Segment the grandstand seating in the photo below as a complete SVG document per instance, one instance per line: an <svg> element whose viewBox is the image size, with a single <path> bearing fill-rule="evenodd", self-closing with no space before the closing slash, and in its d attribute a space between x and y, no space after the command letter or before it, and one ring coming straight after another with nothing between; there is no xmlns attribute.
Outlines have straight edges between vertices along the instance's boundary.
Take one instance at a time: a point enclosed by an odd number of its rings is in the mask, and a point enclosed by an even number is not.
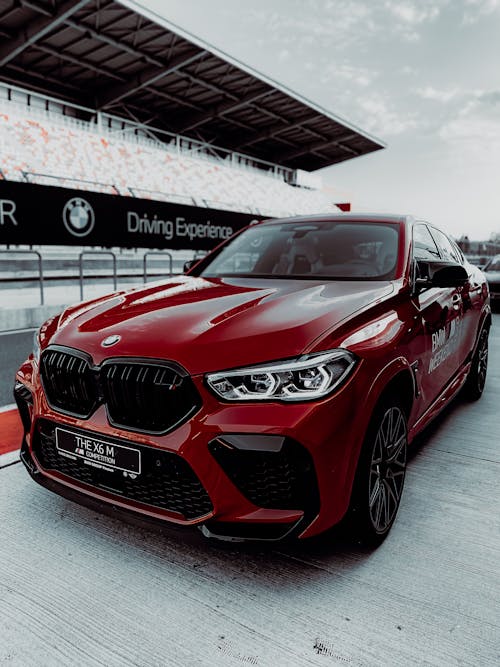
<svg viewBox="0 0 500 667"><path fill-rule="evenodd" d="M161 200L251 212L262 215L277 216L331 211L336 209L329 198L323 192L290 186L279 176L256 169L241 168L232 164L230 154L226 160L201 157L180 150L177 144L164 144L132 134L128 140L124 134L60 114L1 100L0 107L0 176L8 180L23 181Z"/></svg>

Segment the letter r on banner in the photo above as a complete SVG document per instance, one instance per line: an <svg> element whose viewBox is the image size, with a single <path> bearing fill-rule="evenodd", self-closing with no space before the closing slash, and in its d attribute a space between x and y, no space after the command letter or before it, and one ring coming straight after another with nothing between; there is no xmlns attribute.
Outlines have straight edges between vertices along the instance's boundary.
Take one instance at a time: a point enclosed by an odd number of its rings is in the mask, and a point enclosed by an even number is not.
<svg viewBox="0 0 500 667"><path fill-rule="evenodd" d="M6 199L0 199L0 225L6 224L9 220L13 225L17 226L17 222L14 216L16 209L16 205L14 201Z"/></svg>

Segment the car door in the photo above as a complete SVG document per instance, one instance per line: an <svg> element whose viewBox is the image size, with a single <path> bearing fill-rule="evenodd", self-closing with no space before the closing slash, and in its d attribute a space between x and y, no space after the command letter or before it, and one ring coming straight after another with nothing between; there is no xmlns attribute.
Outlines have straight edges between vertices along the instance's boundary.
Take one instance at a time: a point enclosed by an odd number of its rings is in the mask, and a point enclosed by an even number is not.
<svg viewBox="0 0 500 667"><path fill-rule="evenodd" d="M414 343L418 368L419 389L421 394L419 413L424 412L446 385L457 370L459 365L457 347L461 334L462 298L457 288L423 287L414 290L413 300L419 322L420 342L417 335ZM416 223L413 227L413 256L415 272L423 271L434 262L442 262L444 258L425 223ZM415 275L421 278L429 277L424 275Z"/></svg>
<svg viewBox="0 0 500 667"><path fill-rule="evenodd" d="M458 367L464 363L475 343L479 318L483 300L481 281L478 277L479 271L465 262L463 256L456 246L441 230L430 226L430 231L443 258L447 261L461 264L467 271L469 278L468 282L463 286L456 288L456 294L461 297L454 296L456 301L454 305L460 330L460 337L456 341L456 362Z"/></svg>

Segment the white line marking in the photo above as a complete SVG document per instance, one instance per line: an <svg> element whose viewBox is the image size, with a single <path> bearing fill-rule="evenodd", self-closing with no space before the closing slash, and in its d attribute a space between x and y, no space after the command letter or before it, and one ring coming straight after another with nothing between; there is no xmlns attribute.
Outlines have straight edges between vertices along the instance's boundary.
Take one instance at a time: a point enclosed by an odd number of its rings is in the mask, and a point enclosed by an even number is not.
<svg viewBox="0 0 500 667"><path fill-rule="evenodd" d="M4 467L20 461L20 449L18 449L13 451L5 453L0 456L0 469Z"/></svg>
<svg viewBox="0 0 500 667"><path fill-rule="evenodd" d="M15 410L17 407L15 403L11 404L9 404L5 406L0 407L0 413L9 412L7 411Z"/></svg>
<svg viewBox="0 0 500 667"><path fill-rule="evenodd" d="M37 330L40 327L31 327L33 328L28 328L18 329L12 330L0 331L0 336L13 335Z"/></svg>

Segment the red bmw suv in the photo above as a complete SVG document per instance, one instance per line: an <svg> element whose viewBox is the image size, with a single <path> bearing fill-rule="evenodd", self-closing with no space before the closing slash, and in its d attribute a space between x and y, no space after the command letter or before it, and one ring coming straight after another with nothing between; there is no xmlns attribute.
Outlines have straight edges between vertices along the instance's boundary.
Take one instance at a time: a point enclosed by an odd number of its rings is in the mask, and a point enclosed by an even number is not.
<svg viewBox="0 0 500 667"><path fill-rule="evenodd" d="M356 538L374 546L386 536L396 517L404 483L408 444L461 389L472 399L480 398L485 384L491 316L487 284L481 271L467 262L455 242L433 226L408 216L342 214L271 220L250 226L186 269L186 274L74 306L46 322L36 335L34 352L16 374L15 396L25 429L21 457L33 479L55 492L88 505L131 513L138 517L200 527L205 535L229 540L252 539L277 540L287 536L310 537L344 520Z"/></svg>

